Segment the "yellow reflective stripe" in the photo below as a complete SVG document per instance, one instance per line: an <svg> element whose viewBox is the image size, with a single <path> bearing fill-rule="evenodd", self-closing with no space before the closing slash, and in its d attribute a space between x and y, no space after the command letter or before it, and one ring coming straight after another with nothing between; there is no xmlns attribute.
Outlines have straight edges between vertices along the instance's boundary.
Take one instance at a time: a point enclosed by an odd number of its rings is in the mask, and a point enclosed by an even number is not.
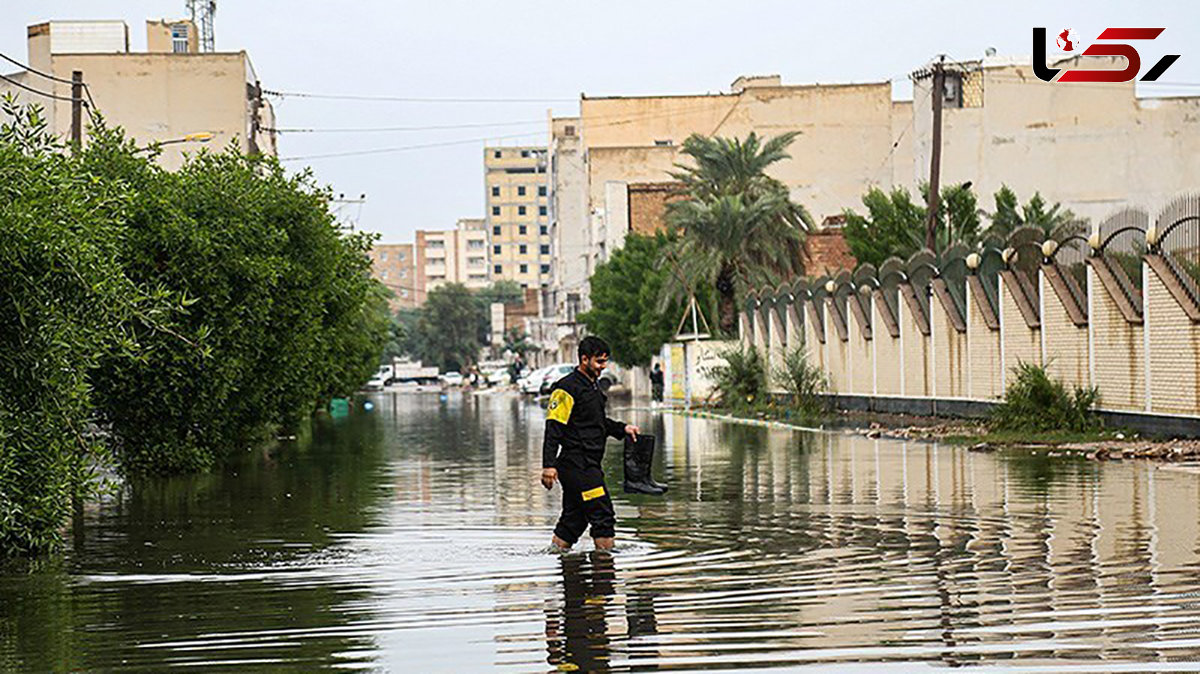
<svg viewBox="0 0 1200 674"><path fill-rule="evenodd" d="M550 396L547 409L547 419L557 421L564 424L568 423L574 404L574 400L572 396L563 389L555 389Z"/></svg>
<svg viewBox="0 0 1200 674"><path fill-rule="evenodd" d="M605 493L605 487L601 486L593 489L582 492L582 500L587 501L602 497Z"/></svg>

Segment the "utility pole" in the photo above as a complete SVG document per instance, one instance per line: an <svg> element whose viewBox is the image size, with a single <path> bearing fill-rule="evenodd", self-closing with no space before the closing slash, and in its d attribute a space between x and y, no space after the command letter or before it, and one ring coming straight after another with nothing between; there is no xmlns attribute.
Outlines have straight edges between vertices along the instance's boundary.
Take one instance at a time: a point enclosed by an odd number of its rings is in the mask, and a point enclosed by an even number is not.
<svg viewBox="0 0 1200 674"><path fill-rule="evenodd" d="M940 200L940 170L942 143L942 114L945 89L944 55L940 55L933 65L931 97L932 101L932 144L927 215L926 247L933 252L935 245L935 232Z"/></svg>
<svg viewBox="0 0 1200 674"><path fill-rule="evenodd" d="M83 97L83 72L76 70L72 72L72 85L71 92L72 114L71 141L77 153L82 147L82 119Z"/></svg>

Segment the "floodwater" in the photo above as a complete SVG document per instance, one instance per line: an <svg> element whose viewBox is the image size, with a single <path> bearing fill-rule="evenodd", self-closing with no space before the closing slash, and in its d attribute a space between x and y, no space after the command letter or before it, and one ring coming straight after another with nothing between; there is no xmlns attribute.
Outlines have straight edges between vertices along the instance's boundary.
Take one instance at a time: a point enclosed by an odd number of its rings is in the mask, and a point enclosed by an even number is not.
<svg viewBox="0 0 1200 674"><path fill-rule="evenodd" d="M253 453L217 474L143 484L84 510L63 557L28 571L0 571L0 671L308 671L343 667L398 672L733 670L906 671L969 667L977 671L1200 671L1200 474L1138 462L1091 463L1062 458L968 452L960 448L740 425L640 411L610 411L657 433L664 448L659 478L672 484L667 498L620 495L618 449L613 443L607 466L619 516L617 551L594 553L587 538L571 554L557 555L547 545L560 496L539 486L541 410L513 396L378 394L375 409L318 422L309 440Z"/></svg>

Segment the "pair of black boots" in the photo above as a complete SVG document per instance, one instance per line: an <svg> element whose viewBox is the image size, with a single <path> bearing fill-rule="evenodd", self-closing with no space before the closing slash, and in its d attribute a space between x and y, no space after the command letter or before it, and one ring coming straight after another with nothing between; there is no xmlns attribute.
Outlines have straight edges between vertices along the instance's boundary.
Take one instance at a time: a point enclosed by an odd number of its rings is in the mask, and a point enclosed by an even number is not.
<svg viewBox="0 0 1200 674"><path fill-rule="evenodd" d="M639 434L636 441L627 435L624 440L624 492L629 493L638 493L654 495L661 495L667 491L668 486L657 482L652 479L652 469L655 444L654 435Z"/></svg>

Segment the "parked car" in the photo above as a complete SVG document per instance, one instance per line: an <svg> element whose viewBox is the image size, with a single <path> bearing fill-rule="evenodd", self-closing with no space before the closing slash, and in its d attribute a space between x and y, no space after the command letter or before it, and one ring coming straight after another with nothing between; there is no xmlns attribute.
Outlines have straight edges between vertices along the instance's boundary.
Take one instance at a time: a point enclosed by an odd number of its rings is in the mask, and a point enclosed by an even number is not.
<svg viewBox="0 0 1200 674"><path fill-rule="evenodd" d="M576 366L571 363L561 363L549 367L540 384L539 389L539 393L543 394L548 393L550 389L557 381L571 372Z"/></svg>
<svg viewBox="0 0 1200 674"><path fill-rule="evenodd" d="M518 388L523 393L533 395L540 393L541 389L541 384L546 375L553 368L549 367L537 369L519 380L518 381Z"/></svg>
<svg viewBox="0 0 1200 674"><path fill-rule="evenodd" d="M487 375L487 381L490 386L503 386L511 383L511 376L507 369L503 368L500 368Z"/></svg>
<svg viewBox="0 0 1200 674"><path fill-rule="evenodd" d="M448 386L461 386L464 382L464 376L459 372L454 371L445 373L440 376L441 381Z"/></svg>

